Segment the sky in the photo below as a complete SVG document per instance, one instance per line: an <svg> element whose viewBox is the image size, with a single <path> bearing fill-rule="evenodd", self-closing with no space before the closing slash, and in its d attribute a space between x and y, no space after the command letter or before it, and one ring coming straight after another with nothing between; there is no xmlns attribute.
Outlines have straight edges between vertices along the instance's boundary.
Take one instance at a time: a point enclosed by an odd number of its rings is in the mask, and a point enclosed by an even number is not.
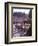
<svg viewBox="0 0 38 46"><path fill-rule="evenodd" d="M23 12L21 13L29 14L30 10L31 9L16 9L14 8L13 10L13 14L15 12Z"/></svg>

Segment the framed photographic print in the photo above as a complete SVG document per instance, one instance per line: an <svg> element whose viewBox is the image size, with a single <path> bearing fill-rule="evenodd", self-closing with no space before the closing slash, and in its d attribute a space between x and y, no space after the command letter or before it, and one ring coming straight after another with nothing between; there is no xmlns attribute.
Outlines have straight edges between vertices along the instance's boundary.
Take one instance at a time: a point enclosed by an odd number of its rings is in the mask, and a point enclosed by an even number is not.
<svg viewBox="0 0 38 46"><path fill-rule="evenodd" d="M37 4L24 3L14 2L6 2L5 5L5 42L6 44L10 44L13 43L11 44L16 43L26 43L29 42L27 43L32 42L37 42Z"/></svg>

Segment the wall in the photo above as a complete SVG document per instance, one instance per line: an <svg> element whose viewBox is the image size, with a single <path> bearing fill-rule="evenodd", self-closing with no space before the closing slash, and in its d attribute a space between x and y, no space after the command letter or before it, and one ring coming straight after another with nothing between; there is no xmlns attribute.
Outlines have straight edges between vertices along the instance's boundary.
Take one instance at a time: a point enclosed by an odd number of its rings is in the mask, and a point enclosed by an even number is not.
<svg viewBox="0 0 38 46"><path fill-rule="evenodd" d="M38 4L37 6L37 28L38 26ZM37 42L38 40L38 27L37 29Z"/></svg>
<svg viewBox="0 0 38 46"><path fill-rule="evenodd" d="M0 46L7 46L7 45L4 44L4 34L5 36L4 31L4 11L5 7L4 9L4 3L8 1L9 1L9 0L0 0ZM11 1L15 2L19 2L30 3L38 3L38 1L36 0L10 0ZM22 44L13 44L13 45L14 46L37 46L38 43L26 43ZM12 45L8 45L8 46L12 46Z"/></svg>

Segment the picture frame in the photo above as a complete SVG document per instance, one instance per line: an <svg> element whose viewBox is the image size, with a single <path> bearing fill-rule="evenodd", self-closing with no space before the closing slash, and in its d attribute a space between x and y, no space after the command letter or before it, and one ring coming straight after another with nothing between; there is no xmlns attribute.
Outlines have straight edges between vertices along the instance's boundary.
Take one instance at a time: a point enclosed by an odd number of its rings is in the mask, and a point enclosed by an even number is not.
<svg viewBox="0 0 38 46"><path fill-rule="evenodd" d="M5 44L12 44L16 43L14 44L19 43L26 43L33 42L37 42L37 4L27 3L13 2L5 2Z"/></svg>

